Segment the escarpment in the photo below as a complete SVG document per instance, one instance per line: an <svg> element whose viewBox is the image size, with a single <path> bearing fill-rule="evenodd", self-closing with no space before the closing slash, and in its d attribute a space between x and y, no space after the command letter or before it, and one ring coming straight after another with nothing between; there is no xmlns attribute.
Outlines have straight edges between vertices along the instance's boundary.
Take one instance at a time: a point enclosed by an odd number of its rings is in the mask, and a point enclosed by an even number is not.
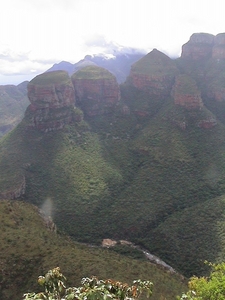
<svg viewBox="0 0 225 300"><path fill-rule="evenodd" d="M67 124L71 123L73 119L73 111L75 104L75 94L73 85L71 80L67 72L63 71L54 71L52 72L44 73L35 77L28 85L27 89L28 91L28 97L31 103L26 112L26 115L29 120L29 127L33 127L45 132L51 131L63 128Z"/></svg>

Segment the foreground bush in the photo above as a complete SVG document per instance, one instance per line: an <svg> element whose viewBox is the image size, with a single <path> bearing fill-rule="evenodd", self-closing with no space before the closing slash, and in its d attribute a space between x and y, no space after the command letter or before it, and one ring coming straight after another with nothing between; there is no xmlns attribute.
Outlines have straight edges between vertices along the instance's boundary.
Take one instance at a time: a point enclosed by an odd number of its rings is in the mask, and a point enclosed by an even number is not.
<svg viewBox="0 0 225 300"><path fill-rule="evenodd" d="M80 300L97 300L104 299L102 300L115 299L121 300L130 299L138 299L145 289L148 298L152 295L152 290L153 284L149 281L143 281L139 280L133 281L132 287L125 283L123 283L109 279L107 280L99 280L95 277L89 278L83 278L81 282L82 286L80 287L72 287L66 288L65 283L66 279L62 273L61 273L59 268L54 268L53 270L49 270L47 274L38 278L38 283L44 288L44 292L36 293L28 293L24 295L24 300L71 300L75 299Z"/></svg>
<svg viewBox="0 0 225 300"><path fill-rule="evenodd" d="M184 294L178 299L181 300L224 300L225 298L225 263L217 264L213 264L209 263L210 267L211 265L212 270L209 277L192 277L190 281L189 282L189 291L185 294Z"/></svg>

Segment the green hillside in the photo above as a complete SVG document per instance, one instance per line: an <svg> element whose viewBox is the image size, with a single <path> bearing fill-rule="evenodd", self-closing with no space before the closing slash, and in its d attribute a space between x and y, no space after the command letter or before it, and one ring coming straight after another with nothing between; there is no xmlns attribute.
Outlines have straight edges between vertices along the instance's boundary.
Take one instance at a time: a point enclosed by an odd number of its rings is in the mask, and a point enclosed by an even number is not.
<svg viewBox="0 0 225 300"><path fill-rule="evenodd" d="M186 290L186 286L178 275L172 275L168 273L144 259L139 260L120 255L111 250L79 244L74 242L68 237L55 232L53 224L43 217L35 206L19 201L0 201L0 220L1 224L0 247L0 264L1 268L0 279L1 284L0 293L0 298L6 300L15 300L22 299L23 293L40 290L36 280L39 275L44 273L58 265L68 280L67 286L79 286L82 278L94 275L104 279L110 278L130 283L135 279L139 278L154 281L154 291L152 299L173 299L183 291Z"/></svg>
<svg viewBox="0 0 225 300"><path fill-rule="evenodd" d="M219 262L224 259L225 247L224 207L225 195L225 139L223 85L224 73L216 63L207 57L198 61L188 57L174 61L159 51L154 50L133 65L129 78L121 87L121 97L111 109L97 114L83 115L77 102L77 117L71 108L69 122L57 123L57 117L62 121L64 116L61 112L53 114L51 106L32 114L32 107L26 111L23 121L0 141L0 198L20 199L44 209L52 218L61 232L65 233L78 242L89 243L99 246L103 238L125 239L141 246L162 259L185 276L204 275L209 271L203 261ZM34 84L45 88L46 83L64 81L64 73L54 73L36 77ZM87 74L94 78L99 76L99 68L90 66L79 71L74 76L80 78L82 87ZM46 126L42 132L35 129L38 121L42 122L46 116L50 117L52 122L56 121L56 126ZM100 89L95 106L96 111L105 98L104 89ZM179 94L179 102L174 101L173 94ZM114 87L110 85L106 87L114 92ZM105 77L112 75L106 71ZM92 102L91 94L87 101ZM224 59L220 65L224 67Z"/></svg>
<svg viewBox="0 0 225 300"><path fill-rule="evenodd" d="M23 199L40 207L51 202L51 215L58 227L79 241L99 244L102 238L111 238L128 239L142 245L188 276L204 272L204 260L220 260L223 249L223 226L217 224L223 224L222 199L217 197L224 195L225 171L225 146L224 141L225 127L220 123L210 129L199 128L198 122L212 114L205 109L198 111L187 111L174 105L168 98L163 107L149 120L143 119L132 114L124 116L118 114L96 117L88 120L89 125L84 121L65 127L62 131L43 133L26 127L26 117L15 130L1 140L0 149L0 180L1 190L18 188L24 175L26 179L26 192ZM210 240L205 238L205 234L198 234L196 217L202 213L204 207L210 217L204 221L206 232L211 231ZM185 120L187 127L184 131L177 124ZM188 218L191 223L196 223L196 232L191 234L193 227L187 222ZM196 238L200 246L195 254ZM174 226L167 226L174 220ZM220 206L210 204L219 202ZM171 244L170 237L175 242ZM215 216L214 223L211 216ZM180 229L183 234L179 234Z"/></svg>
<svg viewBox="0 0 225 300"><path fill-rule="evenodd" d="M25 110L29 103L27 96L27 92L26 88L27 82L24 82L17 86L11 85L1 85L0 88L0 138L9 131L11 130L22 120Z"/></svg>
<svg viewBox="0 0 225 300"><path fill-rule="evenodd" d="M121 154L127 164L123 163L122 168L127 170L127 174L130 174L129 184L123 186L116 196L100 206L106 208L99 218L100 228L114 236L125 237L134 240L158 255L173 266L189 276L196 273L201 274L205 272L204 260L210 260L214 261L221 258L221 254L223 247L223 236L218 228L218 223L222 225L224 221L223 212L223 203L225 167L224 155L225 151L224 136L225 132L224 126L219 123L214 128L206 129L198 127L198 121L213 115L205 109L197 112L193 111L188 112L181 108L173 105L168 98L168 104L138 132L126 143L127 147L124 152L124 143L121 139L108 141L107 149L115 162L120 160ZM208 214L209 218L204 219L205 234L198 234L198 221L197 216ZM185 120L188 125L185 131L175 124ZM189 223L195 223L195 230L193 233L193 227ZM172 218L177 220L172 227ZM90 227L97 226L94 221ZM109 221L105 216L111 216ZM175 234L176 238L169 240ZM199 246L196 252L196 242ZM223 198L215 198L220 195ZM179 234L173 232L183 232ZM210 235L210 239L205 237Z"/></svg>

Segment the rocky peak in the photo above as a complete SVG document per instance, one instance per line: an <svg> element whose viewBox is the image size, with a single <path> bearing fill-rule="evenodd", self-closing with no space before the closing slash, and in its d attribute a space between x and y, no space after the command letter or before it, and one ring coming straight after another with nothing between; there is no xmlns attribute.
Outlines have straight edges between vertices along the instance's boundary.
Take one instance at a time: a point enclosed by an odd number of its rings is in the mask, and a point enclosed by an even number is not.
<svg viewBox="0 0 225 300"><path fill-rule="evenodd" d="M72 121L73 110L75 103L75 97L74 88L71 80L67 72L63 71L53 71L36 76L33 80L31 80L27 87L28 93L28 97L31 103L26 112L26 116L29 116L29 126L34 127L40 130L45 132L62 128L67 124Z"/></svg>
<svg viewBox="0 0 225 300"><path fill-rule="evenodd" d="M182 106L189 110L198 109L200 109L203 105L203 104L200 91L197 87L195 80L188 75L184 74L176 76L175 84L173 88L172 95L174 98L174 103L178 105Z"/></svg>
<svg viewBox="0 0 225 300"><path fill-rule="evenodd" d="M117 82L116 77L107 70L103 68L96 66L88 66L83 68L72 75L72 80L75 90L77 102L87 116L92 116L104 114L109 113L118 103L120 99L120 93L119 86Z"/></svg>
<svg viewBox="0 0 225 300"><path fill-rule="evenodd" d="M150 95L160 96L160 97L168 95L172 87L175 77L179 72L173 60L166 55L154 48L152 51L142 58L139 61L132 65L130 74L128 79L129 83L138 89L146 91Z"/></svg>
<svg viewBox="0 0 225 300"><path fill-rule="evenodd" d="M187 58L195 60L197 60L211 57L212 53L212 49L214 44L214 35L206 33L194 33L190 38L190 39L187 43L182 46L182 52L181 57L183 58Z"/></svg>

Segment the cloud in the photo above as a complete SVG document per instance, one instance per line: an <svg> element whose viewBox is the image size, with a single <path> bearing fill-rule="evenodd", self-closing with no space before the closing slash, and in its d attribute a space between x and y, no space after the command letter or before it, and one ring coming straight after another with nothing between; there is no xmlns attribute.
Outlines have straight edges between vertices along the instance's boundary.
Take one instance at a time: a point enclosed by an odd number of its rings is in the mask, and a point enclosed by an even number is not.
<svg viewBox="0 0 225 300"><path fill-rule="evenodd" d="M132 53L139 52L146 53L146 50L144 49L133 48L121 45L111 40L107 39L107 37L98 34L93 36L87 37L85 38L84 51L91 55L98 54L96 55L102 54L109 57L112 57L119 54L127 53L131 54Z"/></svg>
<svg viewBox="0 0 225 300"><path fill-rule="evenodd" d="M193 32L206 32L214 34L224 31L224 17L223 2L219 0L210 0L206 2L202 0L191 0L187 1L173 0L168 1L164 0L155 1L151 0L65 0L40 0L36 1L30 0L8 0L1 3L0 33L0 66L5 74L21 72L26 72L30 69L40 71L51 62L53 64L63 60L75 63L88 54L101 53L112 53L135 48L150 52L154 47L172 57L179 56L182 45L188 41ZM4 49L1 45L8 45Z"/></svg>

